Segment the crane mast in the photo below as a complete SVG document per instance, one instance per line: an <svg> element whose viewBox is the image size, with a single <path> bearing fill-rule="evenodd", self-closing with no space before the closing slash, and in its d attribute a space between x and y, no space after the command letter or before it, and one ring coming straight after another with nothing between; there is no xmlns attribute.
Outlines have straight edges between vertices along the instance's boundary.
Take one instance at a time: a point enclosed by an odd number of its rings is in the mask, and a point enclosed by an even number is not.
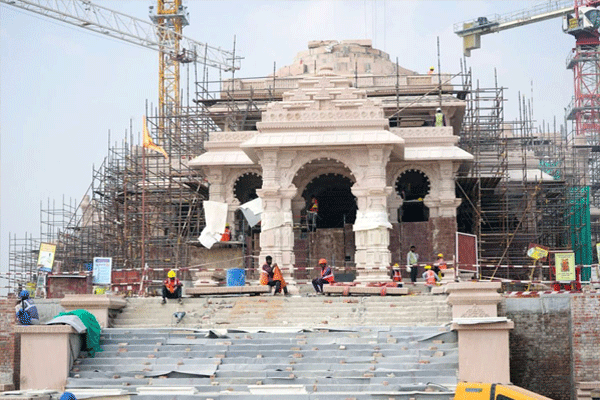
<svg viewBox="0 0 600 400"><path fill-rule="evenodd" d="M180 63L195 61L195 51L181 50L180 45L183 27L189 25L188 14L181 0L158 0L156 13L153 13L153 7L150 7L150 18L155 25L161 28L158 33L160 50L159 59L159 142L175 132L165 133L166 129L173 129L177 131L178 127L168 124L167 118L178 114L180 103L180 87L179 83L180 71Z"/></svg>
<svg viewBox="0 0 600 400"><path fill-rule="evenodd" d="M208 45L183 36L182 31L183 27L189 24L188 14L181 0L157 0L157 8L150 7L150 17L152 23L97 5L88 0L0 0L0 3L15 7L123 41L154 50L159 52L159 142L164 141L167 134L165 120L178 113L180 105L180 63L201 62L207 66L227 71L239 69L239 58L235 58L232 52Z"/></svg>

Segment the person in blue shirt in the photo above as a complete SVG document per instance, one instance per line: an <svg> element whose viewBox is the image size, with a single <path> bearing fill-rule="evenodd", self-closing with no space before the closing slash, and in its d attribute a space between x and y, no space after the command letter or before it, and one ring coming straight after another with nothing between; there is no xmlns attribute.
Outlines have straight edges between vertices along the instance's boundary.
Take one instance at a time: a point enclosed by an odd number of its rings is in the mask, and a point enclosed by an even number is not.
<svg viewBox="0 0 600 400"><path fill-rule="evenodd" d="M37 308L34 303L32 299L29 298L29 292L26 290L22 290L19 295L20 301L16 308L16 315L18 320L21 325L35 325L39 324L39 317Z"/></svg>

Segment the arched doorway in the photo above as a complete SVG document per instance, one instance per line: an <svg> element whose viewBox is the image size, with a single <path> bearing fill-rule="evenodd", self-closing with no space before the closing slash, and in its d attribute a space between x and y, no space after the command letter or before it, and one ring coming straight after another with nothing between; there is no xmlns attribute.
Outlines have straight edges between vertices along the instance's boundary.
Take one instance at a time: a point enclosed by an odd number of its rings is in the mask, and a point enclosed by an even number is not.
<svg viewBox="0 0 600 400"><path fill-rule="evenodd" d="M429 179L422 171L411 169L402 173L397 179L395 185L395 189L397 193L403 200L403 204L398 215L399 222L414 222L427 221L429 218L429 209L424 204L423 200L427 194L429 194L431 188Z"/></svg>
<svg viewBox="0 0 600 400"><path fill-rule="evenodd" d="M350 178L340 174L332 173L328 173L317 176L306 185L302 195L309 207L311 196L315 196L319 204L319 210L317 222L317 228L343 228L345 224L351 224L355 221L357 208L356 199L351 190L353 182Z"/></svg>

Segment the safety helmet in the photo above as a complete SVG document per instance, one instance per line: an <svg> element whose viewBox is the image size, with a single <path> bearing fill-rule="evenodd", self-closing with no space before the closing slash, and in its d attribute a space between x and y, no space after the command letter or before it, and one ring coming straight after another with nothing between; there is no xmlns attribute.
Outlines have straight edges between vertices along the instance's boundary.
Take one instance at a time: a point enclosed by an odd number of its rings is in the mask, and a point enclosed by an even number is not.
<svg viewBox="0 0 600 400"><path fill-rule="evenodd" d="M19 294L19 298L24 299L30 298L29 297L29 291L25 290L21 290L21 292Z"/></svg>
<svg viewBox="0 0 600 400"><path fill-rule="evenodd" d="M431 65L430 70L434 70L434 66L432 66Z"/></svg>
<svg viewBox="0 0 600 400"><path fill-rule="evenodd" d="M443 257L443 254L441 253L440 252L437 256L441 258Z"/></svg>
<svg viewBox="0 0 600 400"><path fill-rule="evenodd" d="M319 264L327 264L327 260L323 258L322 257L319 261Z"/></svg>
<svg viewBox="0 0 600 400"><path fill-rule="evenodd" d="M399 265L400 264L396 263L395 262L394 267L399 267Z"/></svg>
<svg viewBox="0 0 600 400"><path fill-rule="evenodd" d="M427 270L432 268L431 265L427 265L423 268Z"/></svg>
<svg viewBox="0 0 600 400"><path fill-rule="evenodd" d="M436 112L441 112L442 111L440 107L439 106L436 110Z"/></svg>
<svg viewBox="0 0 600 400"><path fill-rule="evenodd" d="M175 278L176 276L176 272L174 270L170 270L168 273L168 278Z"/></svg>
<svg viewBox="0 0 600 400"><path fill-rule="evenodd" d="M230 226L227 222L225 225L225 227L229 227Z"/></svg>

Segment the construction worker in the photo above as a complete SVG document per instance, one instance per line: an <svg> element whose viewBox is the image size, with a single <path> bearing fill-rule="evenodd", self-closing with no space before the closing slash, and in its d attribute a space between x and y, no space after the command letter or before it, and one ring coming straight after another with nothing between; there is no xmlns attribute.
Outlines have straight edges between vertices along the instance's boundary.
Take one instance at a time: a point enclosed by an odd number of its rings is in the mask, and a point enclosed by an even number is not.
<svg viewBox="0 0 600 400"><path fill-rule="evenodd" d="M327 260L322 257L319 261L319 265L321 269L320 273L320 277L313 279L312 282L314 288L317 294L323 294L323 284L329 284L334 283L334 276L331 268L327 264Z"/></svg>
<svg viewBox="0 0 600 400"><path fill-rule="evenodd" d="M182 284L176 276L176 272L174 270L170 270L167 275L167 279L165 279L164 284L162 290L162 300L161 304L166 304L166 298L173 299L177 299L179 304L183 304L182 299Z"/></svg>
<svg viewBox="0 0 600 400"><path fill-rule="evenodd" d="M20 301L16 308L16 316L18 320L21 325L35 325L39 324L39 317L37 308L34 303L32 299L29 298L29 292L26 290L22 290L19 294Z"/></svg>
<svg viewBox="0 0 600 400"><path fill-rule="evenodd" d="M77 398L72 393L68 392L64 392L61 396L59 400L77 400Z"/></svg>
<svg viewBox="0 0 600 400"><path fill-rule="evenodd" d="M446 120L444 115L442 112L441 108L437 107L434 119L435 123L434 122L435 127L439 127L446 126Z"/></svg>
<svg viewBox="0 0 600 400"><path fill-rule="evenodd" d="M438 275L432 270L432 266L431 265L427 265L424 267L425 271L422 276L425 281L426 286L431 290L431 286L432 288L440 279Z"/></svg>
<svg viewBox="0 0 600 400"><path fill-rule="evenodd" d="M392 268L391 271L391 277L393 282L397 282L397 287L403 287L401 272L400 268L398 263L395 263Z"/></svg>
<svg viewBox="0 0 600 400"><path fill-rule="evenodd" d="M310 232L311 231L316 231L318 212L319 207L317 198L313 195L312 197L311 195L311 205L309 209L307 211L307 220Z"/></svg>
<svg viewBox="0 0 600 400"><path fill-rule="evenodd" d="M443 257L444 257L442 253L438 253L436 262L434 264L434 271L441 279L443 276L444 272L447 268L447 265Z"/></svg>
<svg viewBox="0 0 600 400"><path fill-rule="evenodd" d="M224 232L221 237L220 241L224 242L232 240L231 239L231 234L230 225L227 223L226 223Z"/></svg>
<svg viewBox="0 0 600 400"><path fill-rule="evenodd" d="M407 271L411 273L410 274L411 281L413 284L417 281L418 271L418 267L417 263L418 263L419 256L416 252L416 248L413 244L413 246L411 246L409 251L407 254Z"/></svg>
<svg viewBox="0 0 600 400"><path fill-rule="evenodd" d="M429 68L428 75L433 75L434 73L434 67L432 66Z"/></svg>
<svg viewBox="0 0 600 400"><path fill-rule="evenodd" d="M277 264L272 264L272 256L266 256L265 260L265 264L263 264L261 272L260 283L263 285L267 285L271 287L275 287L273 295L280 293L282 288L286 296L288 293L287 285Z"/></svg>

